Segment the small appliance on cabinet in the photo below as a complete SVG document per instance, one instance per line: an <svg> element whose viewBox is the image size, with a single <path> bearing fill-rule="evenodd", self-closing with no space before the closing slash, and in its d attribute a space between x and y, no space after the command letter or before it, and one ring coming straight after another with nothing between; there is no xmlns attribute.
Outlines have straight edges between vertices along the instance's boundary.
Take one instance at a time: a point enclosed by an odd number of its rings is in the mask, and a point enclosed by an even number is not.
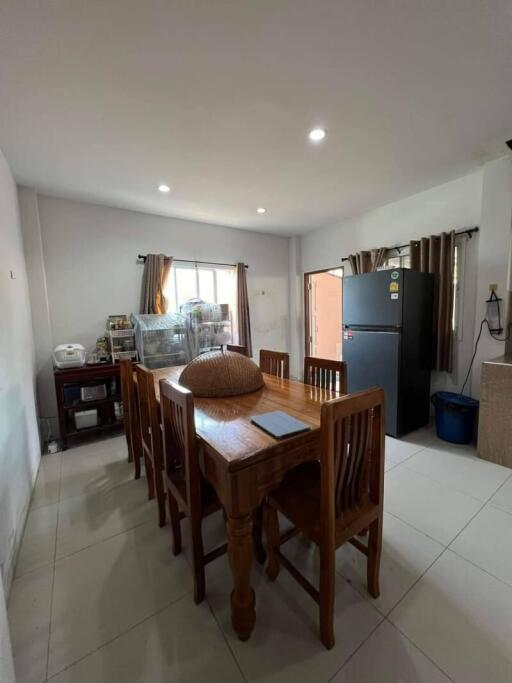
<svg viewBox="0 0 512 683"><path fill-rule="evenodd" d="M53 355L54 365L59 369L63 369L81 367L85 365L86 357L86 352L84 347L80 344L72 343L74 344L66 344L58 345L54 350Z"/></svg>
<svg viewBox="0 0 512 683"><path fill-rule="evenodd" d="M430 380L432 357L434 275L399 268L352 276L344 278L343 295L343 360L347 363L348 375L348 391L352 393L377 385L384 389L386 404L386 433L396 437L428 424L430 409Z"/></svg>

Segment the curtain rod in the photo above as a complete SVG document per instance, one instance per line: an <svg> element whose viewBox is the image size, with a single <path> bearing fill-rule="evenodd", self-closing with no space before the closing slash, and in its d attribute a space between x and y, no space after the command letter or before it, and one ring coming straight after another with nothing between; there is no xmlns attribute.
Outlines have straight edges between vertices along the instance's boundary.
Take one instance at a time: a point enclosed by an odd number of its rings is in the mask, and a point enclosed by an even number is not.
<svg viewBox="0 0 512 683"><path fill-rule="evenodd" d="M197 264L212 265L219 266L236 267L236 264L228 263L221 263L210 261L191 260L183 259L173 258L173 262L190 263ZM141 264L145 263L146 259L146 255L139 254L137 258L138 258L138 263ZM244 264L245 268L249 268L247 264Z"/></svg>
<svg viewBox="0 0 512 683"><path fill-rule="evenodd" d="M472 234L478 232L480 227L476 226L474 227L461 230L455 232L455 235L466 235L470 239L472 239ZM405 248L410 246L410 243L407 244L394 246L387 249L389 251L397 250L400 255L400 251ZM348 257L344 257L340 260L343 262L350 260ZM418 240L411 240L414 241L420 241Z"/></svg>

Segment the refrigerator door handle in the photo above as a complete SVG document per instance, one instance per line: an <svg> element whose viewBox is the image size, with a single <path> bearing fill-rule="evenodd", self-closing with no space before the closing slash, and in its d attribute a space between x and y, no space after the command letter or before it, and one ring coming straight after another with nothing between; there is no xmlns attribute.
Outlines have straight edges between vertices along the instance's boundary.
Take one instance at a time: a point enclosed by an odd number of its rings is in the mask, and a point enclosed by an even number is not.
<svg viewBox="0 0 512 683"><path fill-rule="evenodd" d="M344 330L360 331L373 332L371 331L380 332L392 332L394 333L401 332L402 328L402 325L392 326L363 325L349 325L348 324L344 325Z"/></svg>

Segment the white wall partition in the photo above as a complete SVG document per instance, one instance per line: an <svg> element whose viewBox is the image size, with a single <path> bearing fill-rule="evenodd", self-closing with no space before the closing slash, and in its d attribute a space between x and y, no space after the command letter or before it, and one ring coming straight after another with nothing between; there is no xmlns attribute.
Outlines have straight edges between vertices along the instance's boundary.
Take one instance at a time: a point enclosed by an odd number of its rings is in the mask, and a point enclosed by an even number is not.
<svg viewBox="0 0 512 683"><path fill-rule="evenodd" d="M0 570L7 596L14 570L14 561L23 529L40 458L39 438L37 428L34 392L34 351L27 277L19 219L16 187L4 157L0 154L0 243L2 247L2 281L0 287L0 309L1 319L0 350Z"/></svg>

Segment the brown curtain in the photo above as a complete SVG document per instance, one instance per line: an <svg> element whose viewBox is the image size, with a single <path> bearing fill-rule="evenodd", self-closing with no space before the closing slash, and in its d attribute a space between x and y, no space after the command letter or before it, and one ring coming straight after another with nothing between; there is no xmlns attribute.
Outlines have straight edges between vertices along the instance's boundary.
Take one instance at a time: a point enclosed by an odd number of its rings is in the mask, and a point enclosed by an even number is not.
<svg viewBox="0 0 512 683"><path fill-rule="evenodd" d="M433 369L451 372L453 357L453 333L452 326L453 304L453 287L455 240L455 231L423 238L418 241L410 241L410 269L434 274L434 332L433 355Z"/></svg>
<svg viewBox="0 0 512 683"><path fill-rule="evenodd" d="M386 259L387 252L387 248L380 248L367 251L362 251L355 254L351 254L348 258L353 274L359 274L373 272L383 265Z"/></svg>
<svg viewBox="0 0 512 683"><path fill-rule="evenodd" d="M247 348L247 356L252 357L252 343L248 295L247 291L246 268L244 263L237 263L236 267L237 281L237 297L238 335L238 344Z"/></svg>
<svg viewBox="0 0 512 683"><path fill-rule="evenodd" d="M164 289L172 264L172 257L168 257L162 254L147 254L145 262L142 283L140 309L140 313L161 314L166 313L168 304L167 300L164 294Z"/></svg>

